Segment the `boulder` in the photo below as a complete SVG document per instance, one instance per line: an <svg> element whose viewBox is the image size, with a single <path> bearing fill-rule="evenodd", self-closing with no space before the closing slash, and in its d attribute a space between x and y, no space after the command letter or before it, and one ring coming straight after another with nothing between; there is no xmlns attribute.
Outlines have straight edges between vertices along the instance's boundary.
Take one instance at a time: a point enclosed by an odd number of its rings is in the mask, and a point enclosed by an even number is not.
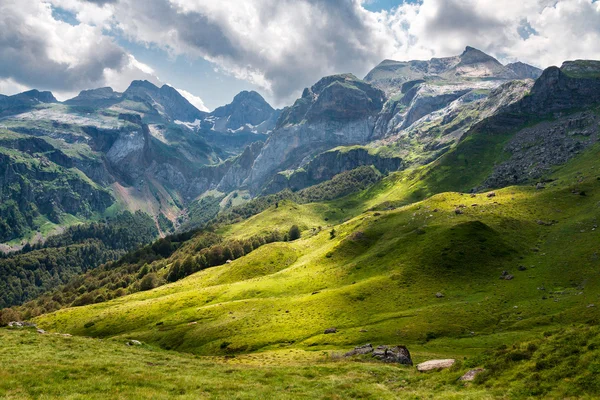
<svg viewBox="0 0 600 400"><path fill-rule="evenodd" d="M496 196L496 193L494 192L489 192L487 195L488 198L491 198Z"/></svg>
<svg viewBox="0 0 600 400"><path fill-rule="evenodd" d="M421 372L425 372L427 371L444 369L449 368L455 363L455 359L441 359L437 360L431 360L421 363L417 365L417 370Z"/></svg>
<svg viewBox="0 0 600 400"><path fill-rule="evenodd" d="M370 343L365 345L356 347L352 350L346 353L345 352L345 357L350 357L350 356L367 354L372 353L374 349L373 348L371 344Z"/></svg>
<svg viewBox="0 0 600 400"><path fill-rule="evenodd" d="M373 357L378 359L384 362L393 363L398 363L404 365L414 365L408 349L404 346L397 346L393 347L383 346L378 346L373 352Z"/></svg>
<svg viewBox="0 0 600 400"><path fill-rule="evenodd" d="M444 296L441 292L437 292L435 296L438 298L443 298Z"/></svg>
<svg viewBox="0 0 600 400"><path fill-rule="evenodd" d="M465 381L469 382L474 380L477 375L482 372L485 371L483 368L478 368L470 370L463 375L459 380L461 381Z"/></svg>
<svg viewBox="0 0 600 400"><path fill-rule="evenodd" d="M143 344L140 341L136 340L130 340L125 344L128 346L140 346Z"/></svg>
<svg viewBox="0 0 600 400"><path fill-rule="evenodd" d="M329 328L324 331L324 334L330 334L337 333L337 329L335 328Z"/></svg>
<svg viewBox="0 0 600 400"><path fill-rule="evenodd" d="M37 329L37 333L42 334L46 334L47 332L45 330L41 329Z"/></svg>

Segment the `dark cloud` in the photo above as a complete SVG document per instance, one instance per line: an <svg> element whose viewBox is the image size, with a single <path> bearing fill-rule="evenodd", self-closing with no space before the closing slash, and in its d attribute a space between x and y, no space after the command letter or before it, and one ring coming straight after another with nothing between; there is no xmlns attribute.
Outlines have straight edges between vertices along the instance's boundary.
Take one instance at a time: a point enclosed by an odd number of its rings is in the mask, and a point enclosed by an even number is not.
<svg viewBox="0 0 600 400"><path fill-rule="evenodd" d="M238 2L224 1L221 8L197 3L193 5L183 2L178 6L167 0L121 0L115 8L115 18L125 34L134 40L157 44L168 50L179 53L194 54L215 62L222 68L237 76L263 86L268 86L277 100L290 100L304 87L312 84L324 75L345 72L365 73L382 59L386 45L379 39L365 17L366 13L357 2L344 0L275 0Z"/></svg>

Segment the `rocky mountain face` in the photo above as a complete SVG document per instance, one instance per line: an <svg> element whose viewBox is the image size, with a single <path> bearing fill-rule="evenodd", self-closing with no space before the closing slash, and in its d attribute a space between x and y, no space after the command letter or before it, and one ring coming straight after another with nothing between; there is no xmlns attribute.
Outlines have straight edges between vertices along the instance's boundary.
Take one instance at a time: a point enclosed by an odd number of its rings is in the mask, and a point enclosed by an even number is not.
<svg viewBox="0 0 600 400"><path fill-rule="evenodd" d="M301 97L291 106L283 110L274 130L252 166L252 170L244 185L254 193L260 193L263 189L270 192L282 187L299 187L315 181L305 178L305 167L320 154L338 146L364 145L372 148L385 147L392 155L403 160L397 168L403 168L416 163L424 163L434 159L453 146L470 127L523 97L531 87L533 81L525 79L537 73L535 68L524 64L503 65L491 56L468 46L460 56L420 61L401 62L385 60L361 80L351 75L337 75L324 78L310 88L305 89ZM363 165L358 162L341 163L339 168L331 166L333 171L340 171Z"/></svg>
<svg viewBox="0 0 600 400"><path fill-rule="evenodd" d="M283 110L275 110L256 92L240 92L231 103L206 114L196 109L174 89L166 85L160 88L146 81L134 81L123 94L107 88L82 91L78 96L61 104L48 92L32 91L13 96L0 96L0 154L8 166L0 198L16 202L0 210L7 220L23 220L21 231L4 234L3 241L21 236L27 227L37 229L40 216L56 223L69 214L84 219L93 214L100 215L112 204L175 221L189 203L213 189L221 196L243 189L256 196L288 189L295 191L332 179L336 174L371 165L384 174L435 160L474 132L511 130L519 133L507 142L506 153L512 155L506 163L497 165L485 185L490 187L528 180L597 141L595 113L587 109L600 102L600 62L580 60L564 63L561 68L551 67L541 73L537 68L521 63L504 65L480 51L468 46L460 56L408 62L383 61L362 80L350 74L328 76L303 91L302 96ZM69 196L30 195L42 190L53 194L52 182L66 176L62 187ZM553 121L527 130L522 127L545 117ZM531 145L540 142L548 143L548 147ZM532 159L538 160L535 165L527 163ZM77 207L73 199L81 199Z"/></svg>
<svg viewBox="0 0 600 400"><path fill-rule="evenodd" d="M133 81L129 88L122 94L126 98L135 101L140 101L148 103L162 115L173 121L177 120L187 122L193 122L201 119L205 117L206 113L199 110L195 107L176 90L168 85L164 85L159 88L150 82L146 81Z"/></svg>
<svg viewBox="0 0 600 400"><path fill-rule="evenodd" d="M377 114L381 111L385 98L384 93L350 74L325 77L310 88L304 90L302 97L295 102L293 106L284 109L277 123L276 129L269 137L253 165L249 176L244 184L256 194L274 174L283 170L299 168L317 154L338 146L364 144L371 138Z"/></svg>
<svg viewBox="0 0 600 400"><path fill-rule="evenodd" d="M534 80L540 77L543 71L536 67L520 62L516 62L514 63L506 64L506 68L510 69L516 74L519 79L532 79Z"/></svg>
<svg viewBox="0 0 600 400"><path fill-rule="evenodd" d="M188 124L190 128L195 130L211 145L223 150L230 156L235 156L243 152L246 147L257 141L265 141L274 128L281 110L275 110L267 103L261 95L253 91L243 91L234 97L231 103L216 109L198 123L192 125Z"/></svg>
<svg viewBox="0 0 600 400"><path fill-rule="evenodd" d="M372 154L366 149L361 147L351 148L347 149L335 149L324 152L318 155L305 165L304 167L294 171L284 171L275 175L265 188L263 193L276 193L286 189L297 191L331 179L335 176L343 172L353 170L362 166L373 166L379 171L385 174L402 169L404 165L403 161L400 157L386 156L376 154Z"/></svg>
<svg viewBox="0 0 600 400"><path fill-rule="evenodd" d="M51 92L45 91L41 92L36 89L10 96L0 96L0 117L8 115L15 114L28 110L39 104L46 103L57 103L56 99Z"/></svg>

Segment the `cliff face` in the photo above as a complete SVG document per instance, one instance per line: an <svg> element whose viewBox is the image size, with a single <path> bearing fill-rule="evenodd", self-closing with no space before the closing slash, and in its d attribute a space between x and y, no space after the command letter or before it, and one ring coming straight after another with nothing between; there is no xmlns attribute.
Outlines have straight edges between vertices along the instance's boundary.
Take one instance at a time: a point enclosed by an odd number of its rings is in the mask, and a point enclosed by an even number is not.
<svg viewBox="0 0 600 400"><path fill-rule="evenodd" d="M376 116L383 106L384 93L359 80L352 75L337 75L324 78L309 89L305 89L303 96L290 107L283 111L277 123L277 128L270 136L253 165L251 173L245 183L254 193L258 192L271 176L279 171L300 166L314 156L322 152L341 145L364 144L371 138Z"/></svg>
<svg viewBox="0 0 600 400"><path fill-rule="evenodd" d="M293 191L297 191L321 182L326 181L343 172L353 170L361 166L373 166L383 173L387 173L400 170L405 165L400 157L384 157L374 154L370 154L368 150L364 148L352 148L343 150L335 149L321 153L309 162L302 168L288 175L283 173L276 174L265 188L264 193L275 193L285 189L289 189Z"/></svg>
<svg viewBox="0 0 600 400"><path fill-rule="evenodd" d="M70 159L59 151L50 147L41 139L22 138L11 140L0 140L0 145L4 148L0 152L0 242L18 238L29 230L39 228L38 216L42 215L57 224L61 224L61 216L66 213L82 218L89 218L95 213L102 213L114 200L108 191L100 188L71 170L72 163ZM12 153L6 149L13 149Z"/></svg>
<svg viewBox="0 0 600 400"><path fill-rule="evenodd" d="M531 89L531 93L516 105L516 111L527 113L549 114L600 102L600 63L588 61L565 62L561 68L553 67L546 69Z"/></svg>

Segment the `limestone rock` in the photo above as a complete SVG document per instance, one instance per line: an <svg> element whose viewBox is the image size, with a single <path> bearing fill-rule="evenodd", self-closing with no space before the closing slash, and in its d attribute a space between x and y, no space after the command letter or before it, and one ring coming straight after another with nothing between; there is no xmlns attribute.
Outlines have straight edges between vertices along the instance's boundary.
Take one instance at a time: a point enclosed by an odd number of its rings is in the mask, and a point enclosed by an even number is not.
<svg viewBox="0 0 600 400"><path fill-rule="evenodd" d="M463 375L459 380L462 381L466 381L468 382L473 381L478 374L485 371L485 369L481 368L478 368L470 370Z"/></svg>
<svg viewBox="0 0 600 400"><path fill-rule="evenodd" d="M421 372L425 372L427 371L444 369L452 367L456 361L453 359L440 359L438 360L431 360L421 363L417 365L417 370Z"/></svg>

